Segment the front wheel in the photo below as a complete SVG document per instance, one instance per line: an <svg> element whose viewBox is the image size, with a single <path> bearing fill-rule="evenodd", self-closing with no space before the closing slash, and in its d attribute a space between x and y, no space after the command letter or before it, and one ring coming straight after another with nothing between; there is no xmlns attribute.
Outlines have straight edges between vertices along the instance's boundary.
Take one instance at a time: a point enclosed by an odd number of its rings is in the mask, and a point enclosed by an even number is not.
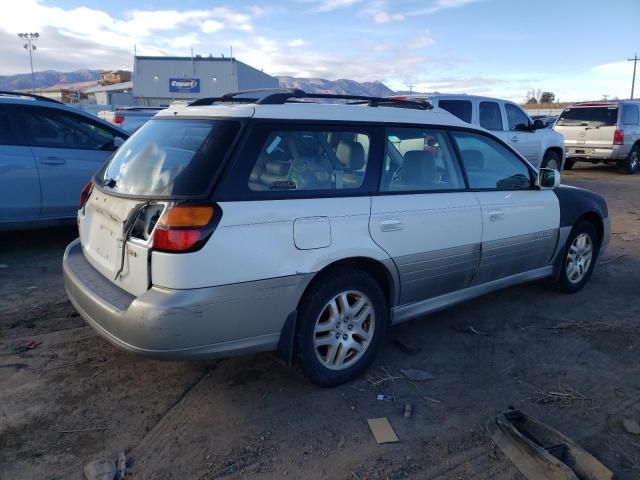
<svg viewBox="0 0 640 480"><path fill-rule="evenodd" d="M632 174L636 171L640 169L640 148L638 145L634 145L629 154L625 159L619 161L618 166L619 170L623 173Z"/></svg>
<svg viewBox="0 0 640 480"><path fill-rule="evenodd" d="M592 223L583 220L574 227L567 241L564 253L564 257L558 280L558 286L561 291L568 293L573 293L582 289L589 279L594 269L600 244L600 239L595 227Z"/></svg>
<svg viewBox="0 0 640 480"><path fill-rule="evenodd" d="M296 348L299 364L306 377L314 383L323 386L335 386L353 379L362 374L374 359L386 329L388 313L384 294L376 281L362 271L347 269L336 269L322 276L304 297L299 308L298 331L296 342Z"/></svg>
<svg viewBox="0 0 640 480"><path fill-rule="evenodd" d="M552 150L546 152L544 156L541 164L541 168L547 168L554 169L560 172L561 166L561 158L559 154Z"/></svg>

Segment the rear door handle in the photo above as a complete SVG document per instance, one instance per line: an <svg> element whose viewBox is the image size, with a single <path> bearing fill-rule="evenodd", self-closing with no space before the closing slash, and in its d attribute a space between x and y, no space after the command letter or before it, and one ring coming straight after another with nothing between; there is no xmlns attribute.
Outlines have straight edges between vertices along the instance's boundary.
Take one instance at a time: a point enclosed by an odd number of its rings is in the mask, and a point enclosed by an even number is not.
<svg viewBox="0 0 640 480"><path fill-rule="evenodd" d="M504 220L504 212L501 210L495 209L497 210L491 210L488 212L490 221L499 221Z"/></svg>
<svg viewBox="0 0 640 480"><path fill-rule="evenodd" d="M392 218L380 219L379 224L381 231L393 231L402 230L404 227L403 223L398 219Z"/></svg>
<svg viewBox="0 0 640 480"><path fill-rule="evenodd" d="M41 157L40 159L40 163L43 164L63 164L65 163L65 159L61 157L52 156L49 156L45 157Z"/></svg>
<svg viewBox="0 0 640 480"><path fill-rule="evenodd" d="M512 137L510 140L511 142L516 143L520 140L519 139L518 137Z"/></svg>

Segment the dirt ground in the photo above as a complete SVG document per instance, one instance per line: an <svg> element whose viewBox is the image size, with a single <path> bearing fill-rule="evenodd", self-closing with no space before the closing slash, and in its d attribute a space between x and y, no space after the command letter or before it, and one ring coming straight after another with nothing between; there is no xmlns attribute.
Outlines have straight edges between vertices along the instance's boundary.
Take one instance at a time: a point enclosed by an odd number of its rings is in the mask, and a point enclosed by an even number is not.
<svg viewBox="0 0 640 480"><path fill-rule="evenodd" d="M0 244L0 479L81 479L83 466L92 459L114 459L125 450L132 479L298 478L315 479L415 478L444 479L521 479L520 474L485 436L482 426L489 417L509 406L517 407L568 435L612 469L620 479L640 479L640 436L629 434L621 426L621 418L640 418L640 175L625 176L606 166L580 166L562 175L565 183L589 188L607 196L613 223L612 244L599 261L591 282L575 296L557 293L544 282L513 287L404 325L390 332L390 337L367 376L332 390L310 385L297 370L284 367L269 353L201 363L153 361L122 352L102 340L80 319L65 297L61 273L63 247L76 235L71 227L1 235ZM387 416L401 441L396 444L377 445L365 419ZM419 368L433 373L434 380L414 384L400 378L400 368ZM392 338L398 338L420 348L416 353L404 351ZM396 403L375 400L378 393L395 395ZM402 413L405 402L413 404L413 417L404 418Z"/></svg>

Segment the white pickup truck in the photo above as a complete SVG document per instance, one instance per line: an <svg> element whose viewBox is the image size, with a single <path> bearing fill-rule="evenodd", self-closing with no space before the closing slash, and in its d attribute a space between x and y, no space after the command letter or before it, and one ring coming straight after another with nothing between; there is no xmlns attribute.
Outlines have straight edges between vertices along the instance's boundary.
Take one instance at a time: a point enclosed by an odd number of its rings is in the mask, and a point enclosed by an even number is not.
<svg viewBox="0 0 640 480"><path fill-rule="evenodd" d="M565 159L565 148L563 136L558 133L547 128L545 123L541 120L534 121L516 104L507 100L464 94L414 94L410 95L392 97L399 99L426 100L436 107L446 110L465 122L487 129L517 151L537 168L551 168L562 171Z"/></svg>

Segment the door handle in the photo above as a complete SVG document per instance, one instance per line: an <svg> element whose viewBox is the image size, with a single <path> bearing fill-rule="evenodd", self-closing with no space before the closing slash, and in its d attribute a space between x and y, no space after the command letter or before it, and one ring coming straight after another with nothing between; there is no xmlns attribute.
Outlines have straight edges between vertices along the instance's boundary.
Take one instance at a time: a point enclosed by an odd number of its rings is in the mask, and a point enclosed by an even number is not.
<svg viewBox="0 0 640 480"><path fill-rule="evenodd" d="M516 143L520 140L519 139L518 137L512 137L510 140L511 142Z"/></svg>
<svg viewBox="0 0 640 480"><path fill-rule="evenodd" d="M63 164L65 163L65 159L61 157L52 156L48 156L43 158L41 156L40 160L40 164Z"/></svg>
<svg viewBox="0 0 640 480"><path fill-rule="evenodd" d="M499 221L504 220L504 212L501 210L495 209L497 210L491 210L488 212L490 221Z"/></svg>
<svg viewBox="0 0 640 480"><path fill-rule="evenodd" d="M405 227L399 219L391 218L386 219L381 219L379 224L381 231L394 231L401 230Z"/></svg>

